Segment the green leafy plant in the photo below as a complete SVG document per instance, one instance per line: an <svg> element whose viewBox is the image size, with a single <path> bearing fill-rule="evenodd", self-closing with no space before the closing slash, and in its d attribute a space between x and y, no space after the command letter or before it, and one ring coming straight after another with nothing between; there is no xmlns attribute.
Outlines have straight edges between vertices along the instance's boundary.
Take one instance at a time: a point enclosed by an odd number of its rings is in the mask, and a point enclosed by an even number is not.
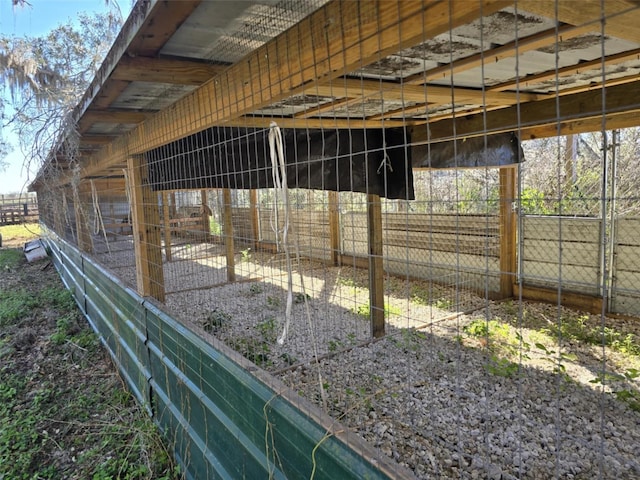
<svg viewBox="0 0 640 480"><path fill-rule="evenodd" d="M356 314L365 318L369 320L371 312L370 308L370 304L363 304L358 306L353 310ZM395 316L401 315L402 312L400 308L386 303L384 305L384 313L385 319L392 315L397 315Z"/></svg>
<svg viewBox="0 0 640 480"><path fill-rule="evenodd" d="M210 332L214 332L223 327L232 320L231 315L221 310L216 307L209 313L203 323L203 327L205 331Z"/></svg>

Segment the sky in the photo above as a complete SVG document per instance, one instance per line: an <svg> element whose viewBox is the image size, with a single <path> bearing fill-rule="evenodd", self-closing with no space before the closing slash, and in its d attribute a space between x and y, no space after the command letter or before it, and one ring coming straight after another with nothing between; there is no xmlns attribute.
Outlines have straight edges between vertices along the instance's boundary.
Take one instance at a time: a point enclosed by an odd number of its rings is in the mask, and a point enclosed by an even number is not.
<svg viewBox="0 0 640 480"><path fill-rule="evenodd" d="M103 12L108 10L105 0L28 0L29 6L13 9L11 0L0 0L0 30L3 35L28 36L41 36L69 19L76 18L79 12ZM28 185L35 177L35 172L26 172L23 167L24 158L17 144L17 138L9 131L3 128L2 137L14 144L13 152L5 159L9 164L8 168L0 173L0 194L15 193L25 191ZM129 7L130 2L126 0L120 0L118 3L121 9ZM124 11L122 15L126 18L128 13Z"/></svg>

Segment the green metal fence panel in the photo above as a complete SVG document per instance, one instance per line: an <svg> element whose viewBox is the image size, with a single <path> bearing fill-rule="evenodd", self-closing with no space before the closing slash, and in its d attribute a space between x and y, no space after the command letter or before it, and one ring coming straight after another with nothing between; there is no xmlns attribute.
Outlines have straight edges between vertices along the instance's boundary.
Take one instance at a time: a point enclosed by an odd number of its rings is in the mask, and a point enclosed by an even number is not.
<svg viewBox="0 0 640 480"><path fill-rule="evenodd" d="M224 479L253 478L376 479L389 478L370 455L364 456L341 440L339 435L327 435L328 426L333 422L327 417L325 427L319 423L317 413L313 417L297 408L287 396L252 372L254 367L233 358L235 354L223 346L215 346L167 314L154 302L143 299L113 276L62 240L52 236L48 242L55 265L94 328L98 332L131 389L172 443L176 457L187 477L194 479L220 478ZM315 408L306 404L305 409Z"/></svg>

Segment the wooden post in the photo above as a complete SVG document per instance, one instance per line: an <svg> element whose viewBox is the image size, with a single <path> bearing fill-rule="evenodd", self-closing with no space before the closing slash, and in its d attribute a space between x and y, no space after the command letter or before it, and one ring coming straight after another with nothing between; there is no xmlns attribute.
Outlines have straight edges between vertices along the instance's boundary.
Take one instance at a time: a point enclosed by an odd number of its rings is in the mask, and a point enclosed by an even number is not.
<svg viewBox="0 0 640 480"><path fill-rule="evenodd" d="M172 261L171 242L171 225L170 220L171 216L170 213L169 200L169 196L167 192L162 192L163 217L164 231L164 235L165 257L168 262Z"/></svg>
<svg viewBox="0 0 640 480"><path fill-rule="evenodd" d="M254 249L258 250L257 249L259 244L260 238L259 210L258 199L258 190L252 189L250 192L250 214L252 227L252 231L254 242L253 241Z"/></svg>
<svg viewBox="0 0 640 480"><path fill-rule="evenodd" d="M227 281L232 282L236 281L235 268L235 257L232 218L231 199L231 193L230 189L223 189L224 216L224 238L227 261Z"/></svg>
<svg viewBox="0 0 640 480"><path fill-rule="evenodd" d="M205 242L209 242L211 237L210 219L212 212L208 205L208 201L207 190L203 189L201 191L201 214L202 228Z"/></svg>
<svg viewBox="0 0 640 480"><path fill-rule="evenodd" d="M137 292L144 296L150 296L164 303L165 293L161 246L160 219L157 195L150 187L148 181L148 170L143 155L136 155L128 158L128 169L131 198L132 225L136 265Z"/></svg>
<svg viewBox="0 0 640 480"><path fill-rule="evenodd" d="M77 245L80 250L84 252L91 253L92 251L92 239L89 224L89 220L83 207L80 195L77 187L73 187L73 193L74 211L76 226Z"/></svg>
<svg viewBox="0 0 640 480"><path fill-rule="evenodd" d="M339 260L341 251L340 246L339 214L339 192L330 191L328 192L329 214L329 230L331 254L331 261L333 265L339 265Z"/></svg>
<svg viewBox="0 0 640 480"><path fill-rule="evenodd" d="M514 203L517 197L517 166L501 167L499 170L500 209L499 214L500 230L500 295L504 298L509 298L513 296L513 288L516 277L516 236L517 232L516 227L516 212L514 208Z"/></svg>
<svg viewBox="0 0 640 480"><path fill-rule="evenodd" d="M175 218L177 217L177 213L176 200L175 192L171 192L170 197L170 214L171 218Z"/></svg>
<svg viewBox="0 0 640 480"><path fill-rule="evenodd" d="M369 261L370 316L371 322L371 335L376 338L384 336L385 332L384 313L384 282L383 259L383 236L381 204L380 197L374 194L367 194L368 231Z"/></svg>

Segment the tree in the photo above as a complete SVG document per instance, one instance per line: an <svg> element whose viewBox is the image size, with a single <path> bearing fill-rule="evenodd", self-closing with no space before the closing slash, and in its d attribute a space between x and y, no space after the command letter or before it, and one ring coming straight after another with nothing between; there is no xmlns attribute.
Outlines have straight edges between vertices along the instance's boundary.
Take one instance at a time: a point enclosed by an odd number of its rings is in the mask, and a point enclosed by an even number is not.
<svg viewBox="0 0 640 480"><path fill-rule="evenodd" d="M3 86L0 107L3 129L8 128L15 132L20 140L20 147L27 161L42 164L62 135L71 131L70 115L96 73L104 57L109 50L121 27L122 19L118 9L112 8L106 13L90 15L82 13L76 21L60 25L44 36L30 37L0 36L0 82ZM2 166L2 159L6 154L7 144L0 139L0 170ZM14 5L29 4L23 0L12 0Z"/></svg>

